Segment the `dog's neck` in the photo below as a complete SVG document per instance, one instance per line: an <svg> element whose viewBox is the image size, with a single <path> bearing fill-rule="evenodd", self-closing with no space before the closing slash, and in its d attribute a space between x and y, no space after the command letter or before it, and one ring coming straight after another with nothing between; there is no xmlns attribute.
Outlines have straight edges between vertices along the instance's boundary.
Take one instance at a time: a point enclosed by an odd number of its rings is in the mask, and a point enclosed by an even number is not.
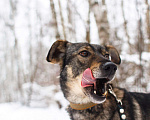
<svg viewBox="0 0 150 120"><path fill-rule="evenodd" d="M97 105L96 103L91 102L84 104L79 104L71 103L70 101L70 106L72 109L79 110L83 110L93 107ZM107 94L109 92L106 92L106 96Z"/></svg>
<svg viewBox="0 0 150 120"><path fill-rule="evenodd" d="M83 110L93 107L97 105L96 103L91 102L84 104L77 104L70 102L70 106L72 109L79 110ZM121 94L119 94L117 93L118 89L116 88L113 90L116 92L119 99L122 100L123 96L124 96L124 92L123 91L119 93ZM108 92L107 91L107 93L108 93Z"/></svg>

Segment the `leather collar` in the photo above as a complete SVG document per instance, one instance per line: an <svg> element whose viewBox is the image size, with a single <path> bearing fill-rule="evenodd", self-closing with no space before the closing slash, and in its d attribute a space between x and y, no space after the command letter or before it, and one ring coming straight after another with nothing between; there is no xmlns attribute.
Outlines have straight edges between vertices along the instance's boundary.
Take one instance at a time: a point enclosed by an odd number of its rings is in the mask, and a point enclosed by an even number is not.
<svg viewBox="0 0 150 120"><path fill-rule="evenodd" d="M84 110L92 107L98 104L90 102L86 104L78 104L70 103L70 107L73 109L78 110Z"/></svg>

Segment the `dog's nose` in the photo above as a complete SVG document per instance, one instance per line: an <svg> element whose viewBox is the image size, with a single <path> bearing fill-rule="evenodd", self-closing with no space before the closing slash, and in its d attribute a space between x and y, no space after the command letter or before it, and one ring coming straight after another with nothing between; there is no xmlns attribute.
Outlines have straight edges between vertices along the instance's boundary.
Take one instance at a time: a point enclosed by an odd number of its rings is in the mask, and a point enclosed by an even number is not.
<svg viewBox="0 0 150 120"><path fill-rule="evenodd" d="M117 69L117 67L114 63L110 62L105 62L107 63L103 64L103 67L102 67L105 72L115 72Z"/></svg>

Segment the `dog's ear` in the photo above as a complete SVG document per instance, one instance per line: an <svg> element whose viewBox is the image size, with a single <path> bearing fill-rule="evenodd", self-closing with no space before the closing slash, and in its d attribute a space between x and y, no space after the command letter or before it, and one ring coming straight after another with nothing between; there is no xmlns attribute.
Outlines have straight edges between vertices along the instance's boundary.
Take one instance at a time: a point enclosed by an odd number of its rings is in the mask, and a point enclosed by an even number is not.
<svg viewBox="0 0 150 120"><path fill-rule="evenodd" d="M48 53L46 60L49 62L53 63L57 63L62 64L64 56L65 56L66 46L68 42L69 41L61 40L56 40L58 41L54 42Z"/></svg>
<svg viewBox="0 0 150 120"><path fill-rule="evenodd" d="M119 65L121 62L120 56L118 52L115 47L114 47L110 45L106 45L106 47L105 45L106 49L109 53L111 57L111 61Z"/></svg>

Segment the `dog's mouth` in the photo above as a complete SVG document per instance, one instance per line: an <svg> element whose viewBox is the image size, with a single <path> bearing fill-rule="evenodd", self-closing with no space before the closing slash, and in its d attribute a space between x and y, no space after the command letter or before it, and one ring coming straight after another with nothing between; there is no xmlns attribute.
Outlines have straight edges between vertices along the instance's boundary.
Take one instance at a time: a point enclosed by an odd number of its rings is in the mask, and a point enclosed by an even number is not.
<svg viewBox="0 0 150 120"><path fill-rule="evenodd" d="M99 103L103 103L106 99L107 90L106 89L107 82L110 81L108 78L94 78L92 72L90 68L89 68L85 70L82 77L81 85L84 89L85 94L90 98L91 102L101 104Z"/></svg>

